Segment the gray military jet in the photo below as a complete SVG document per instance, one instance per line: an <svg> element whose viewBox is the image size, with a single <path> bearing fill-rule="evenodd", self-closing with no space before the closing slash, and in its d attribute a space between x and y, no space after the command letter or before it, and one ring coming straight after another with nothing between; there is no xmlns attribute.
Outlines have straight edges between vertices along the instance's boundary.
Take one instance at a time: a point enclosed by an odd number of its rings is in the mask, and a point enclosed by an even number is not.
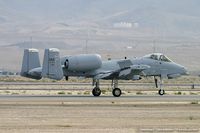
<svg viewBox="0 0 200 133"><path fill-rule="evenodd" d="M118 80L140 80L142 77L153 76L155 79L156 88L158 88L158 82L157 77L160 77L160 88L158 92L162 96L165 92L162 86L162 82L164 77L170 79L182 76L187 74L186 68L174 62L167 57L163 54L159 53L155 53L147 55L143 57L138 58L128 59L112 60L102 61L101 56L97 54L87 54L71 56L67 56L60 58L59 50L55 48L51 48L45 50L44 58L42 67L40 64L39 57L39 53L37 49L25 49L24 52L22 67L21 72L21 76L35 79L48 78L57 80L61 80L64 76L67 81L70 76L93 78L93 86L95 86L92 91L93 96L101 96L101 90L99 86L99 80L102 79L108 80L112 80L112 90L113 96L117 97L121 96L121 90L118 86Z"/></svg>

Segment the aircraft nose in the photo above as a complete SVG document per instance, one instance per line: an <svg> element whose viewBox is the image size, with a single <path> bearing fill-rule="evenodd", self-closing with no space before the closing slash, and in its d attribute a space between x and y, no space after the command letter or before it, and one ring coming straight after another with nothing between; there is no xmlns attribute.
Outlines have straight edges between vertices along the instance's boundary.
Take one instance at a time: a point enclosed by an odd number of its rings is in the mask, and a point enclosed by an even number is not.
<svg viewBox="0 0 200 133"><path fill-rule="evenodd" d="M189 73L187 69L188 68L182 67L182 75L189 75Z"/></svg>

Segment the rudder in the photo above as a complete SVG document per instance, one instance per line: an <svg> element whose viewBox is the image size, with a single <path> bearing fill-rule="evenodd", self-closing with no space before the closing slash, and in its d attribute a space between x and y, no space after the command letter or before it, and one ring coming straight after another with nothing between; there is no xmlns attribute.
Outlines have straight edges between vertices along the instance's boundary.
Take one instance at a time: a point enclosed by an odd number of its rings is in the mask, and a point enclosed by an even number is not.
<svg viewBox="0 0 200 133"><path fill-rule="evenodd" d="M37 68L41 67L40 61L39 58L39 51L36 49L25 49L24 52L22 64L20 75L25 77L29 77L31 76L29 72L34 69ZM32 77L38 79L39 79L42 77L40 76L36 77Z"/></svg>
<svg viewBox="0 0 200 133"><path fill-rule="evenodd" d="M58 80L61 80L63 77L63 71L62 69L60 57L59 50L55 48L51 48L49 49L45 49L44 59L43 60L42 73L42 77L47 78Z"/></svg>

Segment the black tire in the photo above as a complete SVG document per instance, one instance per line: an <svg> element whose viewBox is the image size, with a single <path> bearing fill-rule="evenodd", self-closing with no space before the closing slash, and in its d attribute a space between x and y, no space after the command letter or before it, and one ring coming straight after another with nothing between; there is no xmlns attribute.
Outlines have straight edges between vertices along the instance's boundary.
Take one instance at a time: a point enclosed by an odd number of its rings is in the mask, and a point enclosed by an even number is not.
<svg viewBox="0 0 200 133"><path fill-rule="evenodd" d="M115 88L115 90L114 88L112 92L114 97L120 97L122 92L121 93L121 89L117 88Z"/></svg>
<svg viewBox="0 0 200 133"><path fill-rule="evenodd" d="M161 88L158 92L160 96L161 94L161 96L165 94L165 90L161 90Z"/></svg>
<svg viewBox="0 0 200 133"><path fill-rule="evenodd" d="M96 87L92 90L92 92L93 96L97 97L101 95L101 91L100 88Z"/></svg>

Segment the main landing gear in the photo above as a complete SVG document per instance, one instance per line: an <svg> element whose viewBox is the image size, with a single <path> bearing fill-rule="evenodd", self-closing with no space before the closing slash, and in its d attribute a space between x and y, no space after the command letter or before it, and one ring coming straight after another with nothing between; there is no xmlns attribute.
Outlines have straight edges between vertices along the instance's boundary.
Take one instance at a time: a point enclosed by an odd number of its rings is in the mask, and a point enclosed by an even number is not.
<svg viewBox="0 0 200 133"><path fill-rule="evenodd" d="M114 97L120 97L122 93L120 88L118 88L118 80L112 80L112 93ZM101 90L99 86L99 80L93 80L93 87L95 85L94 89L92 91L93 96L97 97L101 95Z"/></svg>
<svg viewBox="0 0 200 133"><path fill-rule="evenodd" d="M158 92L158 94L162 96L163 95L165 94L165 90L162 88L163 82L163 80L161 76L160 77L160 82L159 86L160 88ZM158 79L155 77L154 77L156 88L158 88Z"/></svg>
<svg viewBox="0 0 200 133"><path fill-rule="evenodd" d="M118 88L118 80L114 80L116 79L112 80L112 92L113 96L118 97L122 96L121 95L121 90L122 89Z"/></svg>
<svg viewBox="0 0 200 133"><path fill-rule="evenodd" d="M95 80L94 82L93 80L93 85L95 85L95 87L92 91L93 96L97 97L101 95L101 91L99 87L99 80Z"/></svg>

